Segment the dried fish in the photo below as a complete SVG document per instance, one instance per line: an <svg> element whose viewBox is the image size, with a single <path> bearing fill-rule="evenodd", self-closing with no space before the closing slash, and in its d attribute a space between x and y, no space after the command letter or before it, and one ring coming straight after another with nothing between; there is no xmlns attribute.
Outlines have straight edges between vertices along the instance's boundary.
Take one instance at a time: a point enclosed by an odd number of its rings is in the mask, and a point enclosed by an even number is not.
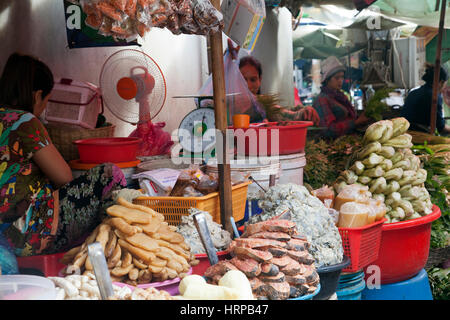
<svg viewBox="0 0 450 320"><path fill-rule="evenodd" d="M343 250L341 237L332 217L323 203L316 197L312 196L304 186L293 184L280 184L272 187L268 190L258 203L259 207L263 210L263 213L253 216L249 219L248 223L254 223L267 220L276 216L287 210L291 213L291 218L297 225L298 232L306 237L308 241L311 245L310 252L314 257L317 268L340 263L343 259Z"/></svg>

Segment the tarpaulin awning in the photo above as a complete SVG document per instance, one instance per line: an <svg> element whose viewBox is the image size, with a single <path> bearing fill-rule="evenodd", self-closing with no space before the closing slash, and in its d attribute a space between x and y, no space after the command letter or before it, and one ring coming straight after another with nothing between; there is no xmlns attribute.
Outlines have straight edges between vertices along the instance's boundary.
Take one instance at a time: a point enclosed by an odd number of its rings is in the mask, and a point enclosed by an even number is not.
<svg viewBox="0 0 450 320"><path fill-rule="evenodd" d="M339 57L345 56L363 49L367 46L367 41L362 34L352 36L346 35L343 30L333 30L321 28L317 29L310 28L309 32L305 27L300 30L293 33L293 37L294 59L325 59L332 55ZM355 40L359 38L359 41L355 41L345 40L346 38Z"/></svg>
<svg viewBox="0 0 450 320"><path fill-rule="evenodd" d="M378 0L372 4L372 7L377 7L382 15L410 23L423 26L428 26L437 28L439 27L440 11L439 1L435 0ZM446 14L444 28L450 28L450 15ZM450 0L442 0L447 2L447 7Z"/></svg>

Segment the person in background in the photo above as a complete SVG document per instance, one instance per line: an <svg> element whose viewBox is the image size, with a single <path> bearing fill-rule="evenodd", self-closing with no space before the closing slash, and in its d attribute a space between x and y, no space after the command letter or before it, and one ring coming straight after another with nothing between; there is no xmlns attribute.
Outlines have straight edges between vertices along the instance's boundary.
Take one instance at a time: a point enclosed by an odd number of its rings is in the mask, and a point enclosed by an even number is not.
<svg viewBox="0 0 450 320"><path fill-rule="evenodd" d="M239 68L246 82L249 89L255 96L261 94L262 70L261 64L258 60L251 56L244 56L239 61ZM304 107L301 105L297 105L291 110L278 105L274 107L280 110L280 117L278 121L288 120L295 121L312 121L317 124L319 119L315 110L311 107ZM228 39L228 47L234 59L236 59L240 47L234 47L230 39Z"/></svg>
<svg viewBox="0 0 450 320"><path fill-rule="evenodd" d="M32 56L14 53L8 58L0 80L0 230L14 249L16 256L27 256L62 252L70 248L93 230L102 221L101 208L112 200L112 191L127 185L121 169L112 164L101 164L74 180L70 168L51 140L46 129L39 119L47 104L54 84L53 74L47 65Z"/></svg>
<svg viewBox="0 0 450 320"><path fill-rule="evenodd" d="M425 84L409 93L402 108L401 115L407 119L410 123L410 130L429 132L430 131L431 113L431 107L433 90L434 72L434 66L429 65L421 79L425 81ZM450 126L446 124L443 115L443 99L441 93L448 79L448 75L444 68L440 67L439 77L438 96L437 107L436 128L440 134L450 134Z"/></svg>
<svg viewBox="0 0 450 320"><path fill-rule="evenodd" d="M343 81L346 68L336 57L332 56L321 62L321 83L322 81L321 91L315 99L313 103L313 107L319 115L319 127L324 127L328 128L324 134L327 137L335 138L353 132L356 127L366 124L371 120L363 113L358 117L355 109L346 95L342 90Z"/></svg>

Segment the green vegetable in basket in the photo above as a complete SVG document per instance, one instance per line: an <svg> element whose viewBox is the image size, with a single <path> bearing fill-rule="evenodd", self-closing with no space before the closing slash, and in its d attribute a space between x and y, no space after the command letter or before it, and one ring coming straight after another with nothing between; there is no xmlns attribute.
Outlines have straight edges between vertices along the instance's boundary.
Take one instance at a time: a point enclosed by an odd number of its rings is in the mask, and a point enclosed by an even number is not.
<svg viewBox="0 0 450 320"><path fill-rule="evenodd" d="M391 206L391 207L395 207L397 206L396 203L398 203L402 198L400 193L398 192L393 192L386 197L385 204Z"/></svg>
<svg viewBox="0 0 450 320"><path fill-rule="evenodd" d="M380 142L376 141L375 141L366 145L358 154L358 159L363 159L370 155L372 153L377 153L381 150L382 146Z"/></svg>
<svg viewBox="0 0 450 320"><path fill-rule="evenodd" d="M383 143L383 145L387 146L391 146L395 148L411 148L413 145L411 141L412 141L412 136L409 134L405 133L401 135L400 135L389 140Z"/></svg>
<svg viewBox="0 0 450 320"><path fill-rule="evenodd" d="M385 194L381 193L375 193L377 194L373 194L372 197L373 199L382 201L384 204L385 200Z"/></svg>
<svg viewBox="0 0 450 320"><path fill-rule="evenodd" d="M375 178L382 177L385 173L381 166L376 166L375 168L371 168L364 171L363 174L363 175L371 178Z"/></svg>
<svg viewBox="0 0 450 320"><path fill-rule="evenodd" d="M403 198L408 200L417 199L419 198L422 191L423 190L419 187L415 186L401 191L399 192L402 197Z"/></svg>
<svg viewBox="0 0 450 320"><path fill-rule="evenodd" d="M409 184L401 186L398 192L402 193L403 192L404 192L409 189L413 187L412 186L411 184Z"/></svg>
<svg viewBox="0 0 450 320"><path fill-rule="evenodd" d="M372 178L362 175L358 177L358 182L364 185L368 185L371 182Z"/></svg>
<svg viewBox="0 0 450 320"><path fill-rule="evenodd" d="M413 170L404 170L403 173L402 177L398 182L400 185L401 186L408 184L413 184L411 183L415 180L416 172Z"/></svg>
<svg viewBox="0 0 450 320"><path fill-rule="evenodd" d="M355 162L351 167L350 169L356 173L357 175L361 175L365 168L364 163L363 165L361 161L355 161Z"/></svg>
<svg viewBox="0 0 450 320"><path fill-rule="evenodd" d="M383 193L383 190L386 188L387 184L386 180L384 177L380 177L376 179L371 181L369 185L370 185L369 191L373 194L374 193Z"/></svg>
<svg viewBox="0 0 450 320"><path fill-rule="evenodd" d="M383 170L388 171L391 169L392 169L393 165L392 161L389 159L384 159L380 164L380 165Z"/></svg>
<svg viewBox="0 0 450 320"><path fill-rule="evenodd" d="M390 159L393 163L394 164L402 160L403 160L404 156L405 155L401 152L397 151L395 153Z"/></svg>
<svg viewBox="0 0 450 320"><path fill-rule="evenodd" d="M397 180L401 179L401 178L403 174L403 169L401 168L394 168L396 169L392 169L386 172L384 176L386 180Z"/></svg>
<svg viewBox="0 0 450 320"><path fill-rule="evenodd" d="M358 176L351 170L345 170L342 174L341 176L343 177L347 184L353 184L357 182L358 178Z"/></svg>
<svg viewBox="0 0 450 320"><path fill-rule="evenodd" d="M375 141L379 141L383 138L385 139L388 135L389 131L390 132L392 136L393 129L393 125L391 121L389 120L381 120L370 125L366 130L363 138L363 142L366 144Z"/></svg>
<svg viewBox="0 0 450 320"><path fill-rule="evenodd" d="M426 214L430 212L428 211L431 211L427 205L427 203L423 201L419 200L413 200L411 201L410 201L414 210L419 213L422 213Z"/></svg>
<svg viewBox="0 0 450 320"><path fill-rule="evenodd" d="M418 171L417 169L416 179L410 183L414 186L422 185L426 180L427 178L427 171L424 169L419 169Z"/></svg>
<svg viewBox="0 0 450 320"><path fill-rule="evenodd" d="M389 146L382 146L379 151L377 151L378 154L384 157L389 159L393 157L395 153L395 149L393 147Z"/></svg>
<svg viewBox="0 0 450 320"><path fill-rule="evenodd" d="M346 187L348 185L345 181L341 181L339 182L338 182L333 185L333 189L335 190L336 194L339 194L342 189Z"/></svg>
<svg viewBox="0 0 450 320"><path fill-rule="evenodd" d="M408 216L404 219L406 220L410 220L418 218L422 217L421 216L419 213L415 212L410 216L408 218Z"/></svg>
<svg viewBox="0 0 450 320"><path fill-rule="evenodd" d="M405 219L406 215L405 211L400 207L397 207L390 211L390 215L391 217L396 219L400 221L404 219Z"/></svg>
<svg viewBox="0 0 450 320"><path fill-rule="evenodd" d="M393 168L401 168L405 170L406 170L410 169L411 165L410 161L406 157L406 159L400 161L394 164L393 163Z"/></svg>
<svg viewBox="0 0 450 320"><path fill-rule="evenodd" d="M407 119L406 119L403 117L396 117L398 118L389 119L392 121L393 125L393 137L396 137L405 133L406 133L410 126L410 124Z"/></svg>
<svg viewBox="0 0 450 320"><path fill-rule="evenodd" d="M384 159L383 157L378 155L375 153L371 153L368 158L365 159L361 161L366 168L372 168L376 166L381 163Z"/></svg>
<svg viewBox="0 0 450 320"><path fill-rule="evenodd" d="M394 204L398 205L397 206L397 207L401 207L405 212L406 217L411 216L415 212L413 207L411 203L408 200L402 199Z"/></svg>
<svg viewBox="0 0 450 320"><path fill-rule="evenodd" d="M387 184L384 194L391 194L391 193L399 191L400 187L399 183L397 181L393 180Z"/></svg>

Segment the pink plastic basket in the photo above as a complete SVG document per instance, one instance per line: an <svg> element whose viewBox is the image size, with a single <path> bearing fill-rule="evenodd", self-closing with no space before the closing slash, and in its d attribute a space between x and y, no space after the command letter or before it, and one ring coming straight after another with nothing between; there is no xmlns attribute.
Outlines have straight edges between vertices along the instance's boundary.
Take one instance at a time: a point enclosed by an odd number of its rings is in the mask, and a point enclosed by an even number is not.
<svg viewBox="0 0 450 320"><path fill-rule="evenodd" d="M49 122L64 123L89 129L93 129L96 127L98 115L102 110L102 98L100 92L97 87L90 83L86 82L75 81L70 79L61 79L56 81L55 85L52 91L45 113L45 119Z"/></svg>

